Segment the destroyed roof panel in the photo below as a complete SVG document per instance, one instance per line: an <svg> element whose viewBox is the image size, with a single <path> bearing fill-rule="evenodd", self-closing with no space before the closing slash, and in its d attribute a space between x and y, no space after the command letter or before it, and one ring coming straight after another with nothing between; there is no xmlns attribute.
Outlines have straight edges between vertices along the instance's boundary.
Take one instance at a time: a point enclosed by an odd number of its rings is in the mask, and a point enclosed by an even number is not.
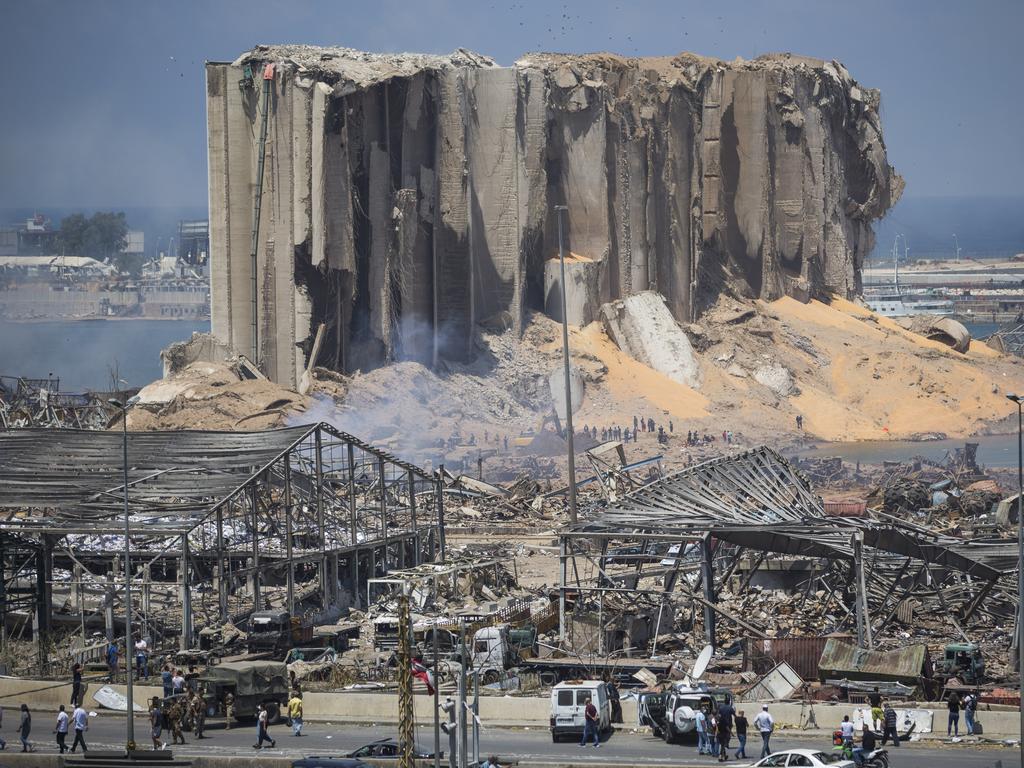
<svg viewBox="0 0 1024 768"><path fill-rule="evenodd" d="M823 678L839 678L887 681L915 681L922 676L925 664L929 657L927 646L922 644L911 645L892 651L874 651L861 648L834 638L828 638L819 663L819 675Z"/></svg>

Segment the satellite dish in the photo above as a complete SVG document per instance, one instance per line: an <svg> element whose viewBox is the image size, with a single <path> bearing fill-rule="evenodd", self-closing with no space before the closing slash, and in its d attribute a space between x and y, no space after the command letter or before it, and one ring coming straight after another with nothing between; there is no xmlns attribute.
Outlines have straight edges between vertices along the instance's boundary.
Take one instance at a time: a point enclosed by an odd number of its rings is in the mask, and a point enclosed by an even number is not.
<svg viewBox="0 0 1024 768"><path fill-rule="evenodd" d="M712 645L706 645L698 656L692 668L689 677L698 682L705 672L713 656L714 650Z"/></svg>

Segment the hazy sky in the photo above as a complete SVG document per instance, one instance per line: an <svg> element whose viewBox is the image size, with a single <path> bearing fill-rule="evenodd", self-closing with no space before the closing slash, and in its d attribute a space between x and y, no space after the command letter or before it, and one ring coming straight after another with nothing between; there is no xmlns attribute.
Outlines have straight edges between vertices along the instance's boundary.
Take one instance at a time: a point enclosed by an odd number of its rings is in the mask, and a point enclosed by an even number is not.
<svg viewBox="0 0 1024 768"><path fill-rule="evenodd" d="M256 43L293 42L342 45L377 51L447 52L462 46L491 56L504 65L534 50L577 52L608 50L628 55L658 55L689 51L729 59L778 50L841 60L863 85L882 89L882 118L891 161L906 178L912 196L1001 196L1022 194L1024 110L1020 46L1024 20L1023 0L887 1L772 0L628 3L621 0L578 2L398 2L382 0L355 2L197 2L0 0L0 69L4 77L0 115L0 207L199 205L206 203L204 60L230 60Z"/></svg>

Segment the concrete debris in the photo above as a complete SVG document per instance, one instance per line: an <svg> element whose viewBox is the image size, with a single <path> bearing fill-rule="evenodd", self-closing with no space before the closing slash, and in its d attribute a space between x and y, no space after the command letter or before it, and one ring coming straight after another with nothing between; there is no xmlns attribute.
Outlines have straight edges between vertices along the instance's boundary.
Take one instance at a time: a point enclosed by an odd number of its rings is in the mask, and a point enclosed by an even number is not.
<svg viewBox="0 0 1024 768"><path fill-rule="evenodd" d="M970 349L971 335L963 324L949 317L918 315L906 320L905 326L910 330L932 340L937 341L961 353L965 353Z"/></svg>
<svg viewBox="0 0 1024 768"><path fill-rule="evenodd" d="M651 291L644 291L628 298L603 305L601 310L604 329L613 342L622 350L638 361L688 387L698 389L701 381L699 365L688 337L670 313L663 297Z"/></svg>

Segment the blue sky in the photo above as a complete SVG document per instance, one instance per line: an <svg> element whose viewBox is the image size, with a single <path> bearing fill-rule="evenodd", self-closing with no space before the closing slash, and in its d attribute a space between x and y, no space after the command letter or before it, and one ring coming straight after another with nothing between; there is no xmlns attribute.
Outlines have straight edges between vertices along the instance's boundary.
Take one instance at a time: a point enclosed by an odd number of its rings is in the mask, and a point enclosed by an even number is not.
<svg viewBox="0 0 1024 768"><path fill-rule="evenodd" d="M779 50L841 60L862 84L881 89L883 124L892 164L907 178L909 196L1003 197L1024 195L1024 105L1019 47L1024 23L1024 2L993 0L989 2L776 0L628 3L621 0L578 2L341 2L199 2L195 1L65 2L2 0L0 18L5 32L0 57L4 79L0 142L0 207L196 206L206 202L204 60L229 60L256 43L295 42L344 45L368 50L445 52L464 46L508 64L524 53L540 50L579 52L609 50L628 55L661 55L689 51L730 59Z"/></svg>

